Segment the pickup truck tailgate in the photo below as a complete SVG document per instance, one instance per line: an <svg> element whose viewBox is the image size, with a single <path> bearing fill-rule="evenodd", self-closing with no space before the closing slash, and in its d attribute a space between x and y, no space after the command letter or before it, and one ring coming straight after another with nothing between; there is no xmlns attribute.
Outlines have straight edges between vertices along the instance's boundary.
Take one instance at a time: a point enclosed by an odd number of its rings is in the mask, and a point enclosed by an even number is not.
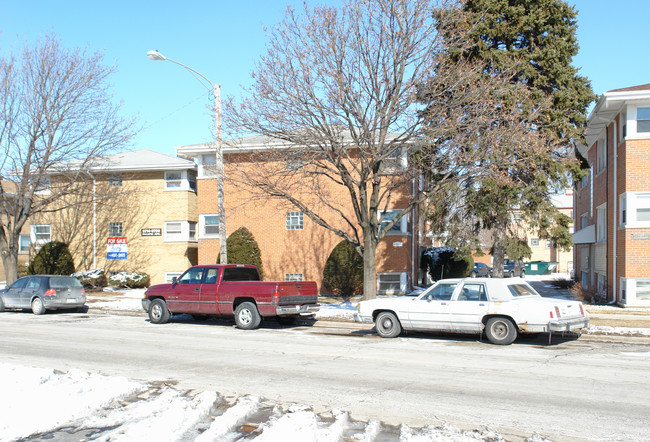
<svg viewBox="0 0 650 442"><path fill-rule="evenodd" d="M306 281L304 282L282 282L278 283L278 288L279 296L278 305L284 306L289 305L317 304L317 286L315 282L311 281Z"/></svg>

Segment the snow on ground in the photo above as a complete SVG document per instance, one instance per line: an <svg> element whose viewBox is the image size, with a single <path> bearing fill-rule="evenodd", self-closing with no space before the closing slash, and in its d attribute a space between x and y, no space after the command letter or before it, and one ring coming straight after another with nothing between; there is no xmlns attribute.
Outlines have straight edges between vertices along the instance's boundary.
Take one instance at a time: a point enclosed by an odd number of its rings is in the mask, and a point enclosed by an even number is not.
<svg viewBox="0 0 650 442"><path fill-rule="evenodd" d="M432 441L503 441L503 437L495 431L487 430L464 431L449 425L417 428L403 425L398 428L386 426L376 421L366 422L354 421L344 410L333 410L325 415L316 414L307 406L296 404L284 407L253 396L246 396L228 400L213 391L192 391L178 390L168 383L147 383L114 376L106 376L73 370L68 372L0 363L0 378L12 380L6 383L0 405L0 440L7 441L20 440L25 438L112 441L153 440L164 441L218 441L253 440L261 442L320 441L392 441L409 442ZM528 441L545 441L540 435L532 435Z"/></svg>

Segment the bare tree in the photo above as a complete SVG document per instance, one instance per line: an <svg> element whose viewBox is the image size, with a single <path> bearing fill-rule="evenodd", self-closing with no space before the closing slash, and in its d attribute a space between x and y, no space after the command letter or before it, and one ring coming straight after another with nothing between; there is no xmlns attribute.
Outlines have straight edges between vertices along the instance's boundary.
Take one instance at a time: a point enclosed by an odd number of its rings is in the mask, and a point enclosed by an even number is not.
<svg viewBox="0 0 650 442"><path fill-rule="evenodd" d="M118 116L119 106L113 104L107 80L116 67L103 65L103 56L98 53L88 54L86 50L78 49L69 50L62 47L54 36L46 36L33 47L25 47L19 59L12 57L0 61L0 252L9 284L17 278L17 256L21 229L32 216L50 210L53 202L74 191L78 178L94 158L124 146L133 135L131 121L125 121ZM60 166L73 161L76 167L65 169Z"/></svg>
<svg viewBox="0 0 650 442"><path fill-rule="evenodd" d="M363 0L345 2L341 10L327 7L305 8L301 15L289 8L284 20L270 34L267 54L260 59L254 72L255 84L239 102L229 101L224 112L226 126L240 134L254 134L269 142L266 150L249 154L245 168L231 168L228 178L249 190L253 198L278 198L299 209L314 222L349 241L364 258L364 295L367 300L376 296L376 248L387 232L407 214L442 187L468 180L484 170L481 159L490 153L465 131L454 130L458 124L474 125L476 136L482 126L487 126L495 106L507 100L506 92L499 92L505 83L502 78L480 76L483 66L445 56L451 43L462 48L467 41L460 26L449 26L463 14L454 2L422 0ZM473 121L464 110L469 104L475 107L479 120ZM402 209L394 218L382 220L383 210ZM437 32L442 25L457 32L453 36Z"/></svg>

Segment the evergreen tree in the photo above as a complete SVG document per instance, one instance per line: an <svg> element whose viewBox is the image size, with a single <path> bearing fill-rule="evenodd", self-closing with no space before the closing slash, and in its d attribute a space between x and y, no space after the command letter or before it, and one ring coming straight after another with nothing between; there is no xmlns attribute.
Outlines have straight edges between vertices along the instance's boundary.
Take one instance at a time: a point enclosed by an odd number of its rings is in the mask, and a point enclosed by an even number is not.
<svg viewBox="0 0 650 442"><path fill-rule="evenodd" d="M364 279L363 266L363 258L348 241L343 240L334 248L327 260L324 268L323 277L324 290L342 297L347 301L354 295L363 292L363 283Z"/></svg>
<svg viewBox="0 0 650 442"><path fill-rule="evenodd" d="M513 87L512 100L504 97L503 106L496 106L489 128L502 127L501 137L490 137L477 143L496 152L484 164L494 172L464 184L462 208L475 222L475 227L493 230L494 267L497 274L502 270L506 245L517 239L518 226L513 224L510 214L515 207L522 215L525 222L538 231L539 237L552 239L559 247L568 248L572 243L568 230L569 218L558 211L551 202L550 195L557 189L569 187L571 175L580 175L580 166L573 156L576 143L582 141L588 106L596 98L586 77L581 76L571 62L578 51L576 35L577 23L575 9L562 0L469 0L463 5L464 19L454 25L467 29L473 44L461 48L449 47L449 56L454 59L483 64L485 76L506 78ZM518 119L537 139L539 145L530 150L530 140L514 135L513 108L519 112ZM523 101L515 91L522 86L529 92ZM454 34L448 29L441 29L442 33ZM513 130L513 136L508 136L508 130Z"/></svg>
<svg viewBox="0 0 650 442"><path fill-rule="evenodd" d="M263 278L263 272L261 254L260 249L251 232L243 226L231 234L226 241L227 247L227 254L229 263L255 265L258 269L261 278ZM218 255L217 262L218 264L221 258Z"/></svg>
<svg viewBox="0 0 650 442"><path fill-rule="evenodd" d="M32 275L43 274L58 275L70 275L75 272L74 263L72 256L66 244L57 241L53 241L46 244L42 247L29 265L27 274Z"/></svg>

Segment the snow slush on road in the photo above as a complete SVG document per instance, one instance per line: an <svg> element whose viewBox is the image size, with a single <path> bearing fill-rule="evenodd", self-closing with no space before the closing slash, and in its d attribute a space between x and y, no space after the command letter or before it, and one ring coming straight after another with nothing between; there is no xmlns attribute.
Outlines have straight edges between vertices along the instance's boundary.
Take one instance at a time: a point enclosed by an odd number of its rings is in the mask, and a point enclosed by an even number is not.
<svg viewBox="0 0 650 442"><path fill-rule="evenodd" d="M254 396L226 398L213 391L200 392L176 389L173 382L146 383L116 376L107 376L74 370L66 372L50 369L0 364L0 376L14 381L6 384L0 408L0 432L2 440L96 440L245 441L249 440L262 441L450 441L505 440L497 432L486 430L464 431L451 426L431 426L415 428L404 425L391 427L376 421L367 422L353 421L346 411L337 410L324 414L317 414L306 406L295 404L284 406L274 404ZM543 441L542 437L535 435L528 440Z"/></svg>

